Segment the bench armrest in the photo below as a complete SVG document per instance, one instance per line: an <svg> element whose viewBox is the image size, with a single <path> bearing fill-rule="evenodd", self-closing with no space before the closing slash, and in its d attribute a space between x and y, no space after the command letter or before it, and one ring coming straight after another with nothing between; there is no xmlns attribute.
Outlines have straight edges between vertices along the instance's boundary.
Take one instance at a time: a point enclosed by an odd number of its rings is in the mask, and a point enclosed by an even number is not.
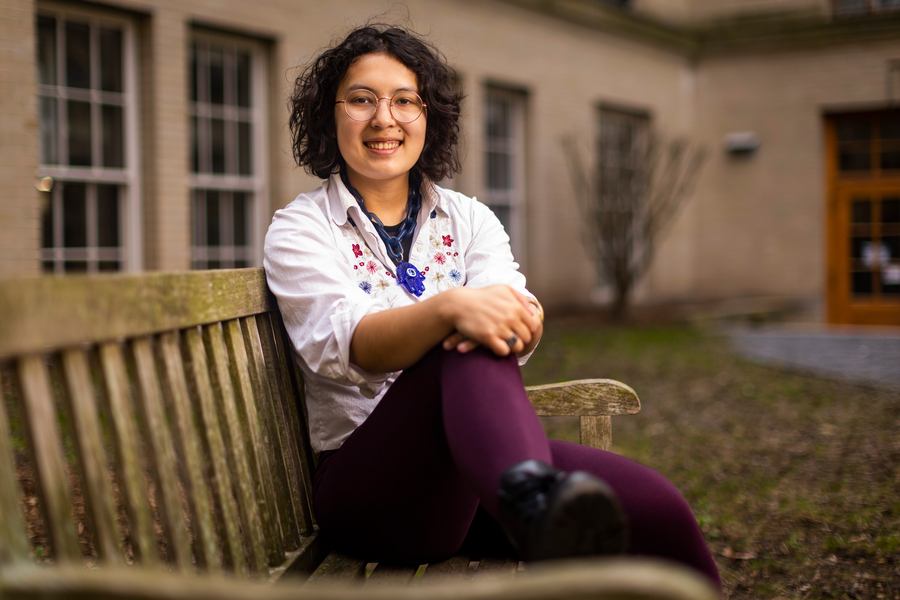
<svg viewBox="0 0 900 600"><path fill-rule="evenodd" d="M539 416L607 416L633 414L639 413L641 407L639 398L632 388L618 381L607 379L585 379L547 385L531 386L526 388L530 400Z"/></svg>

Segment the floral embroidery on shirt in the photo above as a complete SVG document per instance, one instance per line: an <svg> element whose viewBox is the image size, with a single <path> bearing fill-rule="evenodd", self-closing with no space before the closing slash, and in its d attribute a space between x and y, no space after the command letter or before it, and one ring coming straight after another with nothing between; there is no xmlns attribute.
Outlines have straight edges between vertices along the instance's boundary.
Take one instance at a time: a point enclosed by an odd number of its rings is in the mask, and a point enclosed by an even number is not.
<svg viewBox="0 0 900 600"><path fill-rule="evenodd" d="M444 254L439 253L435 253L433 257L433 261L437 263L442 265L446 263L446 258Z"/></svg>
<svg viewBox="0 0 900 600"><path fill-rule="evenodd" d="M449 274L450 279L455 283L459 282L461 278L461 274L459 270L455 269L452 269Z"/></svg>
<svg viewBox="0 0 900 600"><path fill-rule="evenodd" d="M354 253L354 256L357 258L363 255L363 253L360 249L360 244L352 244L352 248Z"/></svg>
<svg viewBox="0 0 900 600"><path fill-rule="evenodd" d="M366 265L366 269L368 273L373 274L379 269L379 265L372 260L370 260Z"/></svg>
<svg viewBox="0 0 900 600"><path fill-rule="evenodd" d="M443 245L447 247L451 247L452 244L455 240L452 239L450 235L443 235L442 237L443 241Z"/></svg>
<svg viewBox="0 0 900 600"><path fill-rule="evenodd" d="M363 281L359 283L359 287L368 294L371 294L372 286L368 281Z"/></svg>
<svg viewBox="0 0 900 600"><path fill-rule="evenodd" d="M436 210L432 210L430 214L430 218L433 219L435 219L437 215L437 214Z"/></svg>

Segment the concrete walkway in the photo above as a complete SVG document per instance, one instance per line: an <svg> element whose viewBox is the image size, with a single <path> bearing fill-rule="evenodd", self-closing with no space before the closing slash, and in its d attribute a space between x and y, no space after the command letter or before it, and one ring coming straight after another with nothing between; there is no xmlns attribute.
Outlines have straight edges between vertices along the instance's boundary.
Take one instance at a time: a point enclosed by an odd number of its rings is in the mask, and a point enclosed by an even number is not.
<svg viewBox="0 0 900 600"><path fill-rule="evenodd" d="M823 376L866 384L900 389L900 329L834 328L823 326L794 326L786 325L747 329L730 329L725 332L738 352L745 357L758 362L811 372Z"/></svg>

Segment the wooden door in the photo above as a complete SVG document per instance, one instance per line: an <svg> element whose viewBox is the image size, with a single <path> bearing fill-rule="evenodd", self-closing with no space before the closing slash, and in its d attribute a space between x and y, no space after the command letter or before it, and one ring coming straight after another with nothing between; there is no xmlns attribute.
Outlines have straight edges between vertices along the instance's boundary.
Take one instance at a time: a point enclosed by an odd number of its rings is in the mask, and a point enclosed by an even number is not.
<svg viewBox="0 0 900 600"><path fill-rule="evenodd" d="M835 116L828 119L827 127L829 178L828 223L828 319L833 323L900 326L900 111L878 112Z"/></svg>

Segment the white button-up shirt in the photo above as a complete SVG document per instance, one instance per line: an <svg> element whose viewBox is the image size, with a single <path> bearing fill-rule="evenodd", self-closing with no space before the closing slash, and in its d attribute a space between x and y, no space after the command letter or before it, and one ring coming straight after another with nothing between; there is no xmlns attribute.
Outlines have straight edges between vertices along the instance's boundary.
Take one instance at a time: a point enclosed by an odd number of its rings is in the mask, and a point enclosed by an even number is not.
<svg viewBox="0 0 900 600"><path fill-rule="evenodd" d="M424 195L408 260L425 275L425 291L418 299L397 283L394 265L382 240L338 175L333 175L317 190L300 196L275 214L265 240L265 268L270 289L278 299L279 308L305 380L305 393L312 448L318 452L335 449L367 418L400 372L369 373L349 362L351 339L360 320L368 314L425 300L457 286L482 287L502 283L530 296L509 247L509 238L493 212L473 198L434 186Z"/></svg>

